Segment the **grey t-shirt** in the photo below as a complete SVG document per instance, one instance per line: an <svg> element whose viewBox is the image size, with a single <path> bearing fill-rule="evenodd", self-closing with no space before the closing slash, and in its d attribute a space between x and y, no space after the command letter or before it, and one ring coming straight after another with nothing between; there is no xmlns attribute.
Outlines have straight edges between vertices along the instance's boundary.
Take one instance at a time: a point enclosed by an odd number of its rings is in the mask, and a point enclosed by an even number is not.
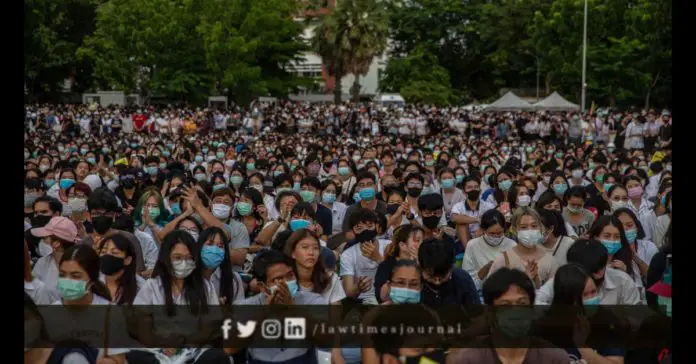
<svg viewBox="0 0 696 364"><path fill-rule="evenodd" d="M583 234L588 233L595 219L594 214L590 211L586 209L583 209L583 215L582 219L577 222L571 221L571 215L567 208L564 208L562 214L564 219L573 229L578 236L582 236Z"/></svg>

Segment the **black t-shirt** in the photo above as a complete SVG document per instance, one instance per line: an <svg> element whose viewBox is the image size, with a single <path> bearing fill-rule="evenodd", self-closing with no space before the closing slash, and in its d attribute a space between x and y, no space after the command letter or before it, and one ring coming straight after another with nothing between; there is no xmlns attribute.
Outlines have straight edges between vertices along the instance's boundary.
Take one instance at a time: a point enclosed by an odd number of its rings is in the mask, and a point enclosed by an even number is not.
<svg viewBox="0 0 696 364"><path fill-rule="evenodd" d="M149 176L143 183L143 188L151 187L152 186L156 186L159 192L162 188L165 180L165 175L163 172L159 171L157 177L153 182Z"/></svg>
<svg viewBox="0 0 696 364"><path fill-rule="evenodd" d="M141 191L137 188L130 199L127 198L124 192L123 187L119 186L114 192L117 197L120 200L122 208L127 209L127 204L134 208L136 207L141 195Z"/></svg>
<svg viewBox="0 0 696 364"><path fill-rule="evenodd" d="M317 203L317 209L316 213L317 217L317 222L322 228L324 235L330 236L332 233L332 225L333 219L331 210Z"/></svg>
<svg viewBox="0 0 696 364"><path fill-rule="evenodd" d="M605 212L610 211L610 206L608 202L604 199L599 191L594 184L585 187L586 193L588 193L589 197L586 202L586 207L594 207L597 211L598 216L604 216Z"/></svg>

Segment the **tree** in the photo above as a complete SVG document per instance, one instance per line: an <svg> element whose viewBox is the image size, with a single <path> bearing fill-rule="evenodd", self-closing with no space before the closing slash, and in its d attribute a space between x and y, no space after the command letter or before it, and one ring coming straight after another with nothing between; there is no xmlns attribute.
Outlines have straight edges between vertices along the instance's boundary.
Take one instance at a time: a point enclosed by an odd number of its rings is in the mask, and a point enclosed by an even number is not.
<svg viewBox="0 0 696 364"><path fill-rule="evenodd" d="M436 56L423 44L411 54L401 59L394 59L388 63L385 76L380 85L381 89L387 92L399 92L407 102L443 105L447 105L453 100L453 93L451 88L449 75L446 69L438 64Z"/></svg>
<svg viewBox="0 0 696 364"><path fill-rule="evenodd" d="M24 80L30 95L37 95L54 99L65 79L73 79L74 87L78 91L89 87L89 80L90 64L75 59L75 53L85 37L93 31L96 8L101 2L96 0L25 0L24 5Z"/></svg>
<svg viewBox="0 0 696 364"><path fill-rule="evenodd" d="M342 78L348 71L349 46L345 42L348 38L343 36L344 28L339 28L338 24L334 16L328 14L321 15L320 20L316 26L311 41L311 48L322 58L322 62L327 71L328 75L334 78L335 82L333 91L334 95L334 103L339 104L342 102Z"/></svg>

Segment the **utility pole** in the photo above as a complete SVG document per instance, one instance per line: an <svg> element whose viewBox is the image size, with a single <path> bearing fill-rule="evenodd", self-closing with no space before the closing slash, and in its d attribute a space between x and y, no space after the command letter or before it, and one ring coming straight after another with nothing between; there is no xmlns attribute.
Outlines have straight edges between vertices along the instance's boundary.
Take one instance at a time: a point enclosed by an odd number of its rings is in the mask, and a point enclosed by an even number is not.
<svg viewBox="0 0 696 364"><path fill-rule="evenodd" d="M588 0L584 0L584 15L583 38L582 61L582 68L581 103L581 109L583 113L585 112L586 100L586 64L587 42L587 32L588 10Z"/></svg>

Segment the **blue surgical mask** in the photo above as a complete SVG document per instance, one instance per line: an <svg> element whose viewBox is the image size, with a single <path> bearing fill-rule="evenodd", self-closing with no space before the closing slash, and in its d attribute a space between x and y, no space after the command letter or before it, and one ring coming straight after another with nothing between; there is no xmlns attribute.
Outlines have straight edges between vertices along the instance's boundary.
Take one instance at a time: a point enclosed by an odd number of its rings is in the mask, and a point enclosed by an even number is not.
<svg viewBox="0 0 696 364"><path fill-rule="evenodd" d="M554 192L558 195L564 195L567 189L567 185L563 183L557 183L559 184L554 184L553 187Z"/></svg>
<svg viewBox="0 0 696 364"><path fill-rule="evenodd" d="M316 195L314 191L300 191L300 195L304 202L310 203L314 203L315 199L316 199Z"/></svg>
<svg viewBox="0 0 696 364"><path fill-rule="evenodd" d="M286 281L286 284L289 290L290 294L292 298L295 298L298 292L299 288L298 284L296 280L292 280L290 281Z"/></svg>
<svg viewBox="0 0 696 364"><path fill-rule="evenodd" d="M213 192L217 191L226 187L226 184L222 183L218 184L213 185L212 190Z"/></svg>
<svg viewBox="0 0 696 364"><path fill-rule="evenodd" d="M510 180L505 180L498 183L498 187L503 191L507 191L511 188L512 184L512 181Z"/></svg>
<svg viewBox="0 0 696 364"><path fill-rule="evenodd" d="M625 230L625 235L629 243L634 244L637 238L637 229L634 228L634 229Z"/></svg>
<svg viewBox="0 0 696 364"><path fill-rule="evenodd" d="M462 183L465 177L464 175L458 175L456 176L455 177L456 183L458 184Z"/></svg>
<svg viewBox="0 0 696 364"><path fill-rule="evenodd" d="M89 157L88 156L87 161L90 165L94 165L96 164L96 160L95 157Z"/></svg>
<svg viewBox="0 0 696 364"><path fill-rule="evenodd" d="M214 269L218 267L222 262L224 258L225 254L224 250L218 246L208 245L204 245L201 251L201 256L203 263L207 269Z"/></svg>
<svg viewBox="0 0 696 364"><path fill-rule="evenodd" d="M455 183L455 180L453 179L445 179L441 181L441 184L442 188L446 189L450 189L454 187Z"/></svg>
<svg viewBox="0 0 696 364"><path fill-rule="evenodd" d="M361 198L359 192L356 192L353 196L353 200L357 203L361 201Z"/></svg>
<svg viewBox="0 0 696 364"><path fill-rule="evenodd" d="M344 176L348 175L350 172L350 168L348 167L339 167L338 170L339 175Z"/></svg>
<svg viewBox="0 0 696 364"><path fill-rule="evenodd" d="M311 221L303 219L292 219L289 224L291 230L293 231L297 231L304 228L308 228L312 225Z"/></svg>
<svg viewBox="0 0 696 364"><path fill-rule="evenodd" d="M81 298L86 295L87 289L87 282L82 280L77 280L66 278L58 278L57 285L57 289L61 297L65 300L76 300Z"/></svg>
<svg viewBox="0 0 696 364"><path fill-rule="evenodd" d="M146 172L151 176L156 176L158 173L158 167L152 166L146 168Z"/></svg>
<svg viewBox="0 0 696 364"><path fill-rule="evenodd" d="M322 202L325 204L333 204L336 200L336 194L325 192L322 196Z"/></svg>
<svg viewBox="0 0 696 364"><path fill-rule="evenodd" d="M621 247L621 243L619 240L615 241L607 240L601 240L602 245L604 245L608 252L608 254L612 255L619 251Z"/></svg>
<svg viewBox="0 0 696 364"><path fill-rule="evenodd" d="M420 290L414 290L405 288L397 287L391 287L389 294L390 300L395 304L414 304L420 302L421 294Z"/></svg>
<svg viewBox="0 0 696 364"><path fill-rule="evenodd" d="M293 189L294 191L299 193L301 188L301 186L300 182L294 182L293 185Z"/></svg>
<svg viewBox="0 0 696 364"><path fill-rule="evenodd" d="M600 299L599 295L588 299L584 299L583 301L583 305L586 306L592 306L599 305L600 303Z"/></svg>
<svg viewBox="0 0 696 364"><path fill-rule="evenodd" d="M375 197L375 189L372 187L365 187L360 190L359 193L361 200L370 201L374 199Z"/></svg>
<svg viewBox="0 0 696 364"><path fill-rule="evenodd" d="M72 186L75 182L75 180L67 178L63 178L65 179L60 179L59 186L61 189L66 190Z"/></svg>
<svg viewBox="0 0 696 364"><path fill-rule="evenodd" d="M177 215L181 215L182 211L179 203L175 203L170 206L170 207L172 214Z"/></svg>
<svg viewBox="0 0 696 364"><path fill-rule="evenodd" d="M230 177L230 180L233 185L238 186L242 184L244 179L242 176L234 175Z"/></svg>
<svg viewBox="0 0 696 364"><path fill-rule="evenodd" d="M46 179L44 182L46 189L50 189L52 186L56 184L56 180L54 179Z"/></svg>

